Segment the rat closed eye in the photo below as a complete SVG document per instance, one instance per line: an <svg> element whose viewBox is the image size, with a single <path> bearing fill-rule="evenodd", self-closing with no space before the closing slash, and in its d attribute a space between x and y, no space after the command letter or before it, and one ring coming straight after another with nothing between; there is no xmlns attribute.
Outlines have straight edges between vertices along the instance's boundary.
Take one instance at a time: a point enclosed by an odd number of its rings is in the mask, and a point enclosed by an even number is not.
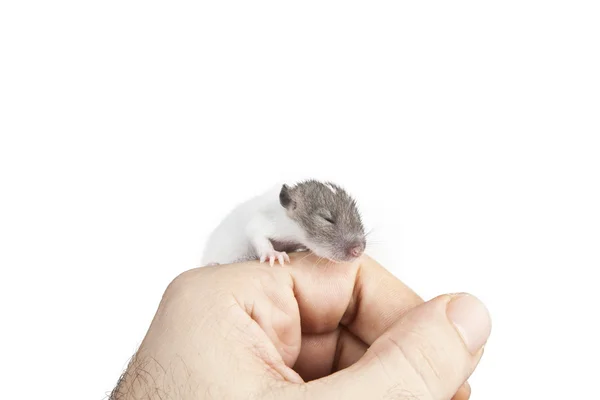
<svg viewBox="0 0 600 400"><path fill-rule="evenodd" d="M331 224L335 224L335 220L330 211L326 210L322 210L317 214L318 216L318 218L320 218Z"/></svg>
<svg viewBox="0 0 600 400"><path fill-rule="evenodd" d="M323 216L321 217L326 221L331 224L335 224L335 222L332 218Z"/></svg>

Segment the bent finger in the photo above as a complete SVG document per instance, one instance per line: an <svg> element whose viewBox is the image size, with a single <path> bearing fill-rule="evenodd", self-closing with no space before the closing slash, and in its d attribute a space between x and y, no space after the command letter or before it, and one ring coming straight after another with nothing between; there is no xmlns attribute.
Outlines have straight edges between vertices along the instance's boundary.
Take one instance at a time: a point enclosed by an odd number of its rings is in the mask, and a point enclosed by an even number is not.
<svg viewBox="0 0 600 400"><path fill-rule="evenodd" d="M294 369L302 378L306 382L321 378L343 369L349 367L357 362L362 358L369 348L366 344L343 327L339 327L336 331L323 334L311 334L303 335L302 340L302 348ZM451 400L469 400L471 393L471 388L468 382L465 382L458 390Z"/></svg>
<svg viewBox="0 0 600 400"><path fill-rule="evenodd" d="M353 365L364 355L370 344L387 330L407 312L413 308L423 303L423 299L373 259L364 255L356 269L346 265L329 265L325 263L319 270L318 260L304 256L294 263L295 271L296 295L303 318L303 337L301 351L294 368L306 381L317 379ZM343 298L343 290L339 289L354 275L354 285L345 310L335 331L313 334L305 332L322 332L328 327L327 314L331 315L331 310L324 306L316 310L312 307L319 304L316 300L319 294L327 296L332 293L323 290L323 278L329 279L329 287L337 288L332 292ZM470 397L471 389L466 381L455 394L452 400L466 400ZM337 284L331 284L332 272L337 276ZM326 298L322 304L333 304ZM334 309L339 313L339 308Z"/></svg>
<svg viewBox="0 0 600 400"><path fill-rule="evenodd" d="M362 359L351 367L329 377L308 383L312 399L328 398L334 392L344 398L350 399L367 398L388 398L397 395L409 395L416 399L436 400L447 399L454 395L474 370L483 352L482 348L490 333L491 325L488 312L482 304L472 296L441 296L410 311L374 343Z"/></svg>
<svg viewBox="0 0 600 400"><path fill-rule="evenodd" d="M369 345L405 313L423 302L417 294L373 259L365 255L355 264L327 264L319 265L319 260L314 256L297 255L293 254L290 272L294 281L294 290L302 318L302 333L319 333L332 332L340 325L346 326L353 334Z"/></svg>

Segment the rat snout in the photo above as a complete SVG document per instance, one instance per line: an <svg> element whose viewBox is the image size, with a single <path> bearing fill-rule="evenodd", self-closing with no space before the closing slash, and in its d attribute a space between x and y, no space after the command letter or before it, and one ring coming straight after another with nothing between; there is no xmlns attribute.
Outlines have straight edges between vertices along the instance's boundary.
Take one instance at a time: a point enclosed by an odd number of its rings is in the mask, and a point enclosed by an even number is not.
<svg viewBox="0 0 600 400"><path fill-rule="evenodd" d="M348 256L354 258L358 257L364 252L365 248L365 243L361 241L357 241L350 243L346 250Z"/></svg>

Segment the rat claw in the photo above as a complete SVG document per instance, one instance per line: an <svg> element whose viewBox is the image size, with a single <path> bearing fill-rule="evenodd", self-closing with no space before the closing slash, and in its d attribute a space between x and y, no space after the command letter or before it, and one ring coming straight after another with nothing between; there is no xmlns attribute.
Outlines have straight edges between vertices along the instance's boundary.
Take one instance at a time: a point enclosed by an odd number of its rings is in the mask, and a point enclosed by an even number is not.
<svg viewBox="0 0 600 400"><path fill-rule="evenodd" d="M267 252L259 257L262 264L264 261L268 260L271 267L273 267L278 262L281 266L285 266L285 261L290 262L290 259L286 252L273 251L271 252Z"/></svg>

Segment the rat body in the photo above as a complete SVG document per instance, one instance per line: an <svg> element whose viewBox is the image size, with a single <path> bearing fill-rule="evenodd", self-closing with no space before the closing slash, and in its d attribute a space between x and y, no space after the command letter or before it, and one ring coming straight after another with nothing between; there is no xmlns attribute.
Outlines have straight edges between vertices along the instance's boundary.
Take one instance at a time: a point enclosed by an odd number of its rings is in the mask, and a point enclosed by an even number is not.
<svg viewBox="0 0 600 400"><path fill-rule="evenodd" d="M289 259L287 253L306 249L321 257L336 261L352 261L364 252L366 241L363 224L354 199L342 188L332 183L309 180L292 186L284 185L275 187L262 195L251 199L235 208L221 223L209 237L203 254L202 265L224 264L258 259L262 262L269 260L272 267L277 259L282 266Z"/></svg>

